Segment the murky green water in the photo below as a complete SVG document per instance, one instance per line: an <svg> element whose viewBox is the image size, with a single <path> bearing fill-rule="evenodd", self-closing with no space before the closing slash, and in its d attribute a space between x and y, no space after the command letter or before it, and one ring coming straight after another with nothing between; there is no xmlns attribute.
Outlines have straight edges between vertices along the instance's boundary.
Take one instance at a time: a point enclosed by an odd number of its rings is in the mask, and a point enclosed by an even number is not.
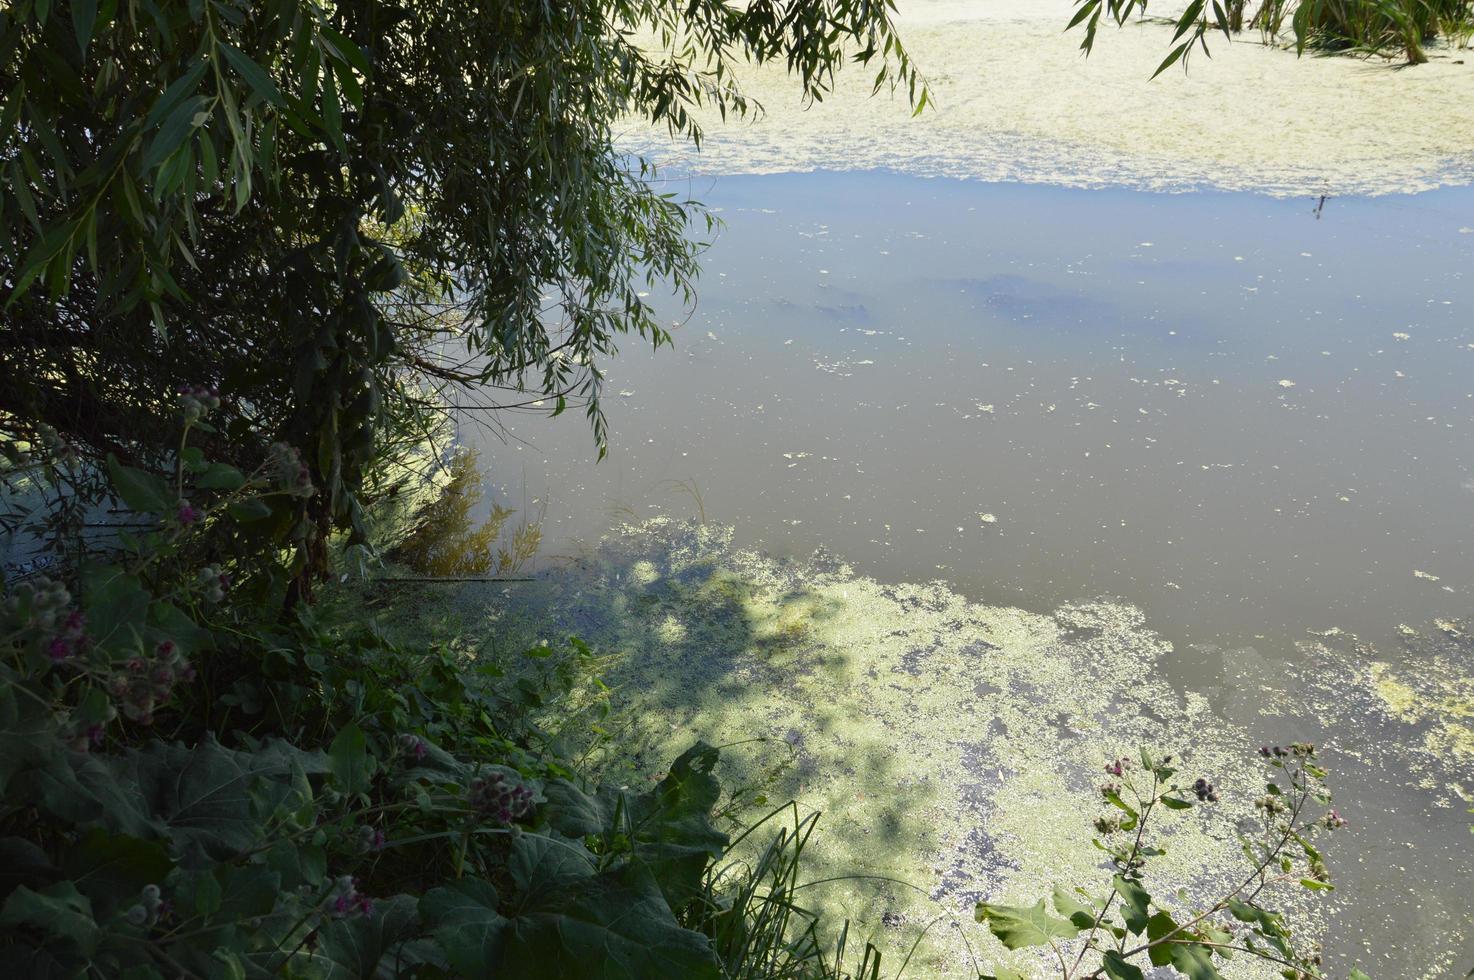
<svg viewBox="0 0 1474 980"><path fill-rule="evenodd" d="M1474 583L1474 280L1474 192L1326 202L1222 194L1166 195L930 181L879 173L725 178L696 189L729 223L707 261L700 308L678 331L675 352L627 351L610 368L611 457L597 467L581 420L517 416L509 443L464 428L515 505L527 494L546 506L544 580L489 603L488 613L564 626L629 655L621 673L681 738L769 734L798 746L801 765L786 790L831 813L824 868L881 867L922 887L926 901L860 889L832 901L876 930L888 902L914 922L958 912L962 930L933 929L926 969L945 973L989 941L965 916L976 896L1020 900L1054 879L1089 879L1090 789L1101 760L1140 739L1191 752L1194 764L1249 793L1249 747L1306 736L1328 743L1351 830L1337 841L1341 887L1317 916L1337 965L1359 960L1380 976L1452 976L1474 965L1473 851L1462 794L1474 789L1474 648L1460 633ZM1176 877L1228 861L1233 842L1185 829ZM616 524L701 516L731 532L662 523L597 543Z"/></svg>

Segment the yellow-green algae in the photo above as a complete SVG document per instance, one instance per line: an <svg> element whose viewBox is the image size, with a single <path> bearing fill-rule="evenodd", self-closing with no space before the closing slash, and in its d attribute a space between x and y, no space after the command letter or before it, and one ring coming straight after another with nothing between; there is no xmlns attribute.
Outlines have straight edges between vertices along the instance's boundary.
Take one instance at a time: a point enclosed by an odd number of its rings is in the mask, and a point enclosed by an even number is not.
<svg viewBox="0 0 1474 980"><path fill-rule="evenodd" d="M1175 693L1156 668L1172 647L1148 629L1136 609L1107 599L1068 605L1047 616L970 602L941 583L888 585L863 577L829 555L788 563L732 547L730 530L659 520L622 529L559 574L490 604L470 591L461 598L463 612L493 616L499 637L536 639L555 627L622 655L609 678L638 709L654 759L667 759L698 737L722 745L726 785L748 784L791 753L794 759L767 794L825 814L810 849L809 879L856 874L897 879L913 888L872 878L849 878L813 889L808 898L899 959L925 924L939 918L907 970L914 976L971 976L971 958L1046 976L1044 963L1028 951L1008 952L972 919L976 899L1031 904L1057 884L1096 886L1108 878L1090 841L1104 763L1143 744L1186 755L1184 776L1208 775L1225 791L1217 815L1171 815L1160 828L1168 850L1154 876L1161 895L1179 887L1201 896L1238 867L1241 857L1232 829L1258 788L1251 750L1241 733L1215 719L1205 698ZM1292 908L1308 938L1323 928L1309 905ZM1274 976L1242 958L1230 965L1230 977Z"/></svg>
<svg viewBox="0 0 1474 980"><path fill-rule="evenodd" d="M1369 673L1375 690L1385 703L1390 714L1402 721L1426 727L1422 746L1432 755L1474 764L1474 676L1454 674L1445 664L1437 664L1416 673L1381 662L1370 664Z"/></svg>
<svg viewBox="0 0 1474 980"><path fill-rule="evenodd" d="M1402 645L1393 661L1351 635L1330 631L1300 645L1309 666L1303 700L1329 723L1380 729L1380 747L1396 746L1407 770L1420 776L1419 786L1441 794L1441 804L1450 806L1466 795L1474 760L1474 675L1468 666L1474 659L1474 637L1451 620L1435 620L1433 628L1424 632L1402 624L1398 630Z"/></svg>

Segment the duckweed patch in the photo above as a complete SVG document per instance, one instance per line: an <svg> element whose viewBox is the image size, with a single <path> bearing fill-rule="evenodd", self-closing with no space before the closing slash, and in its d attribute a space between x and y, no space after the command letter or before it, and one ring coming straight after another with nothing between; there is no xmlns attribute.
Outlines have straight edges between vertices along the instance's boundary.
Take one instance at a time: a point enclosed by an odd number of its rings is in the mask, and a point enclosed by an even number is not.
<svg viewBox="0 0 1474 980"><path fill-rule="evenodd" d="M1149 629L1139 610L1109 598L1073 603L1047 615L974 603L940 583L886 584L857 575L846 563L822 551L806 561L782 561L733 547L731 530L660 519L618 529L565 570L491 603L470 590L461 596L462 614L492 618L503 637L554 627L577 634L599 649L618 654L607 679L633 708L656 759L667 747L698 736L723 745L723 785L760 787L771 802L791 797L825 817L811 844L810 880L838 879L811 888L809 898L900 959L925 925L937 921L911 962L918 976L964 975L973 956L1030 973L1039 965L1027 951L1008 952L971 915L975 901L1030 902L1053 887L1095 884L1102 878L1089 824L1099 810L1098 775L1109 758L1142 743L1185 754L1185 771L1210 776L1225 793L1214 831L1195 813L1164 825L1169 854L1160 864L1160 887L1205 894L1238 864L1238 843L1221 829L1248 815L1257 786L1244 733L1214 717L1206 698L1174 692L1158 668L1173 647ZM1323 930L1302 907L1302 930ZM1237 976L1257 976L1246 962Z"/></svg>

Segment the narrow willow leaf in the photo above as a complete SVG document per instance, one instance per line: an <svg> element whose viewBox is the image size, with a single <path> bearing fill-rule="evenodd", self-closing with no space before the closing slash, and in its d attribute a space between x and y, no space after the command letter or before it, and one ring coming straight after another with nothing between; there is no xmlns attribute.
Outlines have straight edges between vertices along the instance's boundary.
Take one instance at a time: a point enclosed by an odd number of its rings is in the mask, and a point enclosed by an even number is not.
<svg viewBox="0 0 1474 980"><path fill-rule="evenodd" d="M324 42L329 45L337 57L366 76L370 74L371 69L368 60L360 48L348 38L324 24L319 27L319 33Z"/></svg>
<svg viewBox="0 0 1474 980"><path fill-rule="evenodd" d="M1097 10L1098 5L1099 7L1100 0L1086 0L1080 6L1078 10L1065 29L1067 31L1077 26L1084 20Z"/></svg>
<svg viewBox="0 0 1474 980"><path fill-rule="evenodd" d="M334 73L330 70L322 73L321 106L324 127L329 137L340 152L347 152L342 130L341 107Z"/></svg>
<svg viewBox="0 0 1474 980"><path fill-rule="evenodd" d="M74 31L77 39L80 52L85 57L93 35L97 17L97 0L72 0L71 9Z"/></svg>
<svg viewBox="0 0 1474 980"><path fill-rule="evenodd" d="M143 171L149 171L169 157L186 142L202 120L200 118L208 104L204 96L194 96L179 103L166 117L144 155L140 164Z"/></svg>
<svg viewBox="0 0 1474 980"><path fill-rule="evenodd" d="M220 49L231 66L259 98L268 103L279 106L284 104L280 90L264 69L252 59L238 49L228 44L221 44Z"/></svg>
<svg viewBox="0 0 1474 980"><path fill-rule="evenodd" d="M1177 62L1191 45L1191 42L1178 46L1169 54L1153 73L1152 78L1155 78Z"/></svg>
<svg viewBox="0 0 1474 980"><path fill-rule="evenodd" d="M155 101L143 123L143 130L149 130L159 125L176 105L197 88L204 75L207 65L204 60L197 60L192 68L169 85L161 96Z"/></svg>

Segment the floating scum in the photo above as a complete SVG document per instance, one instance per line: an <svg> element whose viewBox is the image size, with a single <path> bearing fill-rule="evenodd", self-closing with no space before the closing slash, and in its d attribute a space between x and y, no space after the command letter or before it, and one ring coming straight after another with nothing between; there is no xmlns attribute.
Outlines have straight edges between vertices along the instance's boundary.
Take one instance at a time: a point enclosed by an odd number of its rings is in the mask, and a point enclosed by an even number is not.
<svg viewBox="0 0 1474 980"><path fill-rule="evenodd" d="M1187 781L1202 774L1219 786L1223 802L1170 819L1163 827L1168 855L1153 869L1158 894L1180 887L1200 896L1238 872L1243 858L1231 829L1263 789L1244 729L1219 717L1203 694L1174 691L1158 667L1173 651L1132 606L1105 599L1069 604L1046 615L970 602L941 583L888 585L860 575L822 551L805 561L783 561L734 547L731 529L661 519L619 529L569 567L486 605L484 594L467 589L458 600L466 611L495 620L495 634L513 647L556 628L619 656L609 676L639 720L646 748L631 768L671 757L698 737L723 745L724 785L751 785L778 770L766 796L824 812L807 854L810 880L839 878L809 891L807 898L873 940L898 963L921 930L933 925L909 967L915 975L970 975L972 950L987 965L1034 969L1028 950L1009 954L971 915L977 899L1029 906L1057 885L1094 887L1107 880L1091 842L1105 763L1142 745L1179 754ZM1390 668L1334 671L1347 689L1300 692L1301 705L1263 705L1285 737L1321 737L1311 717L1341 723L1361 712L1438 731L1451 712L1416 686L1438 686L1428 675L1391 681ZM1459 760L1440 749L1450 740L1432 733L1428 745L1410 738L1421 771L1454 784ZM1312 900L1294 910L1305 938L1325 932L1324 905ZM1277 975L1240 957L1230 965L1234 976ZM1344 656L1317 639L1327 658Z"/></svg>
<svg viewBox="0 0 1474 980"><path fill-rule="evenodd" d="M748 67L738 78L745 92L763 105L766 115L750 123L719 126L713 112L699 153L650 130L631 130L627 145L685 170L708 174L891 169L913 174L1096 187L1114 185L1173 191L1209 187L1286 196L1406 193L1474 181L1474 52L1434 44L1430 62L1405 71L1393 60L1314 56L1260 43L1257 29L1230 40L1214 32L1207 39L1211 57L1196 52L1186 73L1176 66L1148 81L1171 47L1173 28L1164 22L1130 22L1118 31L1107 17L1088 59L1078 51L1084 30L1063 31L1076 10L1070 0L1007 1L902 0L898 22L902 38L928 85L929 106L914 119L902 100L870 95L872 78L862 70L840 72L835 92L818 105L804 105L787 86L781 66ZM1150 4L1151 15L1176 18L1186 3Z"/></svg>

